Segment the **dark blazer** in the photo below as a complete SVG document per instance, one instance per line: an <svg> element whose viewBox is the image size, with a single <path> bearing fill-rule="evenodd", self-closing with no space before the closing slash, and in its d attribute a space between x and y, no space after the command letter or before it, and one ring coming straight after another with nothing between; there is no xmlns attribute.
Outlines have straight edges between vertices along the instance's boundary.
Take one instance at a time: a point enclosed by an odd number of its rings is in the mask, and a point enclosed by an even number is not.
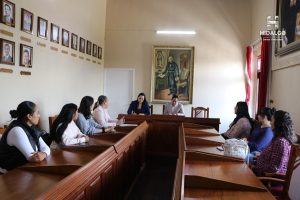
<svg viewBox="0 0 300 200"><path fill-rule="evenodd" d="M139 114L151 115L150 114L149 106L148 102L145 101L142 105L141 109L139 112L137 108L138 108L138 104L139 104L137 100L133 101L132 101L128 109L127 113L130 114L134 113Z"/></svg>

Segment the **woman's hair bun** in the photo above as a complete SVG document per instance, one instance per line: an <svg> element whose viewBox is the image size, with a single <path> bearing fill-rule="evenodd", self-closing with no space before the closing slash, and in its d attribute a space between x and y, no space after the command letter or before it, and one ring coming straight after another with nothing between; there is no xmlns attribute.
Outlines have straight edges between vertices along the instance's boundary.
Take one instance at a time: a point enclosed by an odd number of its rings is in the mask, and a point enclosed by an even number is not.
<svg viewBox="0 0 300 200"><path fill-rule="evenodd" d="M18 113L17 110L10 110L10 112L9 112L11 116L12 119L13 117L13 119L18 117Z"/></svg>

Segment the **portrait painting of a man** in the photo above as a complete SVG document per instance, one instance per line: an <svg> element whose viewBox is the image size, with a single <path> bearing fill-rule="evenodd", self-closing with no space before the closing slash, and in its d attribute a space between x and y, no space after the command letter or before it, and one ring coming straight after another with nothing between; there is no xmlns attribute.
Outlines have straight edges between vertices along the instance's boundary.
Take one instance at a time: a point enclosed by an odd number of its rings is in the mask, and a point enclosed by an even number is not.
<svg viewBox="0 0 300 200"><path fill-rule="evenodd" d="M168 101L173 95L177 95L179 97L178 99L184 103L192 103L193 73L194 66L193 65L194 51L194 47L172 47L154 46L153 51L152 67L151 92L151 101L158 103L164 103Z"/></svg>
<svg viewBox="0 0 300 200"><path fill-rule="evenodd" d="M1 63L6 64L14 65L14 60L15 48L15 44L14 42L2 39L0 39L1 51Z"/></svg>
<svg viewBox="0 0 300 200"><path fill-rule="evenodd" d="M33 47L22 44L20 46L20 66L31 67L32 67L33 55Z"/></svg>
<svg viewBox="0 0 300 200"><path fill-rule="evenodd" d="M91 55L92 51L92 43L91 42L87 40L86 51L87 54L90 55Z"/></svg>
<svg viewBox="0 0 300 200"><path fill-rule="evenodd" d="M93 44L93 56L95 57L99 56L97 54L97 51L98 49L96 44Z"/></svg>
<svg viewBox="0 0 300 200"><path fill-rule="evenodd" d="M64 29L62 29L62 45L68 47L69 47L69 31L68 31Z"/></svg>
<svg viewBox="0 0 300 200"><path fill-rule="evenodd" d="M79 49L78 48L77 46L78 42L78 36L76 34L72 33L71 36L71 48L75 50Z"/></svg>
<svg viewBox="0 0 300 200"><path fill-rule="evenodd" d="M84 39L80 37L80 43L79 50L81 53L85 53L85 39Z"/></svg>
<svg viewBox="0 0 300 200"><path fill-rule="evenodd" d="M47 39L47 33L48 21L40 17L38 17L38 35L37 33L38 37L40 37L46 39Z"/></svg>
<svg viewBox="0 0 300 200"><path fill-rule="evenodd" d="M32 33L33 31L33 13L30 12L22 8L21 11L21 30L28 33Z"/></svg>
<svg viewBox="0 0 300 200"><path fill-rule="evenodd" d="M59 43L59 28L60 30L59 26L55 25L56 24L51 23L51 41L57 43Z"/></svg>
<svg viewBox="0 0 300 200"><path fill-rule="evenodd" d="M9 1L5 0L3 1L2 2L2 11L1 22L9 26L15 27L15 4Z"/></svg>

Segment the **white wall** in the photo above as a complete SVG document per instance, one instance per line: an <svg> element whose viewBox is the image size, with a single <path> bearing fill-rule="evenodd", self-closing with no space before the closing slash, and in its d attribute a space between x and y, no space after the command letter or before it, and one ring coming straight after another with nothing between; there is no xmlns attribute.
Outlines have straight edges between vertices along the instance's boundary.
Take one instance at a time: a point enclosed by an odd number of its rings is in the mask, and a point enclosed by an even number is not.
<svg viewBox="0 0 300 200"><path fill-rule="evenodd" d="M8 68L14 70L13 74L8 74L0 73L0 89L1 93L0 120L0 126L4 126L10 118L8 110L15 109L20 102L26 100L30 100L37 103L41 113L41 121L42 127L48 130L48 116L57 114L65 103L73 102L79 105L81 98L85 95L90 95L96 98L103 92L103 64L95 64L90 61L82 60L77 57L73 57L69 54L74 53L94 60L101 61L92 57L64 47L60 44L54 44L49 40L44 40L36 37L37 25L37 16L40 16L48 20L49 25L52 22L66 29L95 43L104 47L105 22L106 10L106 0L66 0L62 1L58 0L41 0L37 1L33 0L14 0L16 7L16 27L12 28L2 24L1 23L0 28L15 33L13 38L7 36L1 35L1 37L16 42L16 62L15 66L5 65L1 64L0 67ZM28 45L33 46L33 68L28 70L33 74L30 76L21 76L20 71L25 69L19 66L19 54L20 36L25 36L33 41ZM34 34L30 35L24 32L20 31L20 12L21 8L25 8L35 14L34 21ZM38 40L46 44L46 49L37 45ZM59 51L50 50L50 46L58 47ZM67 55L61 53L62 48L70 53Z"/></svg>
<svg viewBox="0 0 300 200"><path fill-rule="evenodd" d="M245 48L251 39L251 27L250 23L251 18L250 1L232 0L220 1L222 0L191 0L187 1L177 0L112 0L107 2L106 40L105 63L105 67L115 67L122 66L127 67L136 66L136 86L135 95L142 91L146 93L147 97L150 97L151 69L151 53L153 45L164 45L195 46L194 92L193 101L193 106L201 106L210 107L210 116L213 117L221 118L221 131L225 131L234 117L233 108L237 101L245 100L244 72L245 60ZM185 29L194 30L198 33L194 36L159 36L154 33L159 29ZM154 113L162 113L162 105L154 105ZM189 116L191 105L185 107L185 111Z"/></svg>

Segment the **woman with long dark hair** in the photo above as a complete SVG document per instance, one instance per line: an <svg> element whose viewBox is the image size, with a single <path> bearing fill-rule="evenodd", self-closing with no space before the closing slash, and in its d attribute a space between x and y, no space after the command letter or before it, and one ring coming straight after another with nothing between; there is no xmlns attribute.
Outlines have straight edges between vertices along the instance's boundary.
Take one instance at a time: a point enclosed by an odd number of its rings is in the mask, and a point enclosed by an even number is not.
<svg viewBox="0 0 300 200"><path fill-rule="evenodd" d="M69 145L87 142L89 141L89 137L83 134L80 130L76 125L74 121L78 118L78 114L77 107L75 104L71 103L69 104L64 105L61 111L53 123L53 124L50 131L51 136L56 143L58 144Z"/></svg>
<svg viewBox="0 0 300 200"><path fill-rule="evenodd" d="M94 121L94 120L92 116L92 110L94 105L94 101L93 97L89 96L86 96L82 98L78 111L78 119L77 117L76 123L80 130L85 134L92 134L104 132L109 132L114 131L110 128L103 128L105 127L101 125Z"/></svg>
<svg viewBox="0 0 300 200"><path fill-rule="evenodd" d="M40 116L39 111L36 105L32 102L28 101L24 101L18 105L17 110L11 110L10 114L13 119L17 118L16 120L12 121L8 127L3 134L0 141L0 168L4 169L4 171L13 169L28 162L40 162L46 158L50 153L50 148L46 144L41 137L42 133L36 126L38 124Z"/></svg>
<svg viewBox="0 0 300 200"><path fill-rule="evenodd" d="M139 93L137 100L131 102L131 103L128 109L127 113L130 114L139 114L150 115L149 105L146 99L146 97L144 93Z"/></svg>
<svg viewBox="0 0 300 200"><path fill-rule="evenodd" d="M247 102L237 102L236 106L235 107L235 112L236 116L232 123L230 125L228 130L224 133L221 135L226 139L236 138L239 139L244 138L248 138L252 129L252 120L249 114Z"/></svg>
<svg viewBox="0 0 300 200"><path fill-rule="evenodd" d="M118 125L120 125L124 123L124 117L118 120L115 120L110 117L107 110L109 105L107 96L101 95L98 98L98 100L95 105L93 113L93 117L97 123L105 127L114 127Z"/></svg>
<svg viewBox="0 0 300 200"><path fill-rule="evenodd" d="M86 96L82 98L78 111L78 117L76 121L76 123L80 130L85 134L91 134L103 132L102 131L103 126L95 122L92 116L92 112L91 111L93 107L94 101L93 97L89 96Z"/></svg>
<svg viewBox="0 0 300 200"><path fill-rule="evenodd" d="M294 131L293 124L292 120L289 113L281 110L280 110L275 112L275 113L272 117L272 122L271 120L272 128L274 133L274 137L272 141L261 153L258 157L255 165L253 170L256 174L261 175L266 172L271 173L281 173L285 174L287 169L291 147L291 144L297 142L297 138Z"/></svg>

